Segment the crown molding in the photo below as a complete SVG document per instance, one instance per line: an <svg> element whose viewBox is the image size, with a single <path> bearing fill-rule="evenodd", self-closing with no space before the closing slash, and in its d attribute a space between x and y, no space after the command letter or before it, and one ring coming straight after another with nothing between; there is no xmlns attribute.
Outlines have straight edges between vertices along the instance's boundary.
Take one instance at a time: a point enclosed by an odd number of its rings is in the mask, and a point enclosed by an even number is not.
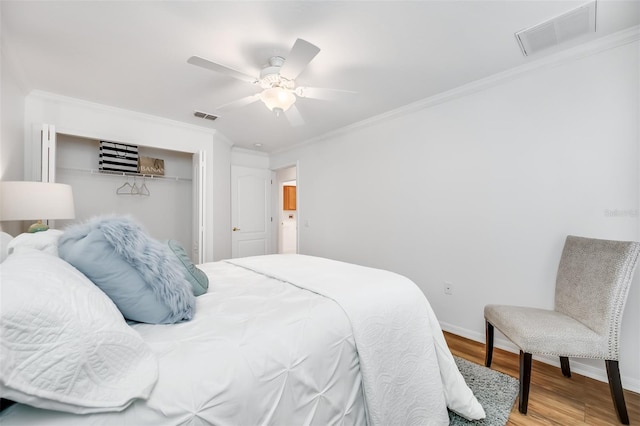
<svg viewBox="0 0 640 426"><path fill-rule="evenodd" d="M279 154L295 150L305 146L347 134L392 119L406 115L425 109L499 85L529 73L550 68L619 47L640 40L640 25L616 33L532 61L528 63L458 87L366 119L301 142L293 146L274 151L270 155Z"/></svg>
<svg viewBox="0 0 640 426"><path fill-rule="evenodd" d="M262 151L253 150L237 146L233 146L231 149L232 154L233 153L240 153L244 154L257 156L262 157L269 157L269 153Z"/></svg>
<svg viewBox="0 0 640 426"><path fill-rule="evenodd" d="M32 98L86 108L90 108L95 110L119 114L135 119L148 121L159 124L169 125L195 131L207 133L217 137L222 136L218 130L187 123L127 109L101 104L80 99L39 90L31 90L26 99ZM233 144L224 136L220 139L229 145Z"/></svg>

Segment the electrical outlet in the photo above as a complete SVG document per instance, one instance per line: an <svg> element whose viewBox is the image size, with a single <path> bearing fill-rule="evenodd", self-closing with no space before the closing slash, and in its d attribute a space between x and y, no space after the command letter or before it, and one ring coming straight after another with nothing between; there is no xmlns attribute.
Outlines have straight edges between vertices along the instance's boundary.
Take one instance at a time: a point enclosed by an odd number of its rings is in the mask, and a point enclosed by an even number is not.
<svg viewBox="0 0 640 426"><path fill-rule="evenodd" d="M452 295L453 293L453 285L449 282L445 282L444 285L444 294L447 295Z"/></svg>

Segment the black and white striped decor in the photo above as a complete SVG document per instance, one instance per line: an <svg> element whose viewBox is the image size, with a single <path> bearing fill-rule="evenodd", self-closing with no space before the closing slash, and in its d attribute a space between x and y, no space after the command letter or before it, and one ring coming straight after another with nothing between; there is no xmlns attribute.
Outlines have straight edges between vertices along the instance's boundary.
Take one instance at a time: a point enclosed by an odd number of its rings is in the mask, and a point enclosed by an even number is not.
<svg viewBox="0 0 640 426"><path fill-rule="evenodd" d="M138 170L138 147L135 145L131 145L104 141L100 141L99 154L99 171L128 172L136 173Z"/></svg>

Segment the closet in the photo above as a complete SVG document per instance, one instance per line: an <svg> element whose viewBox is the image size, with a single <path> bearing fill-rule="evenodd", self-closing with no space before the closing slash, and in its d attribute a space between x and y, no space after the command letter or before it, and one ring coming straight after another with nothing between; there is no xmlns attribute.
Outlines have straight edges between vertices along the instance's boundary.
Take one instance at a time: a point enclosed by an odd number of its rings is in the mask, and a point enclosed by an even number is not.
<svg viewBox="0 0 640 426"><path fill-rule="evenodd" d="M231 144L214 129L210 129L126 110L43 92L34 91L27 96L25 102L25 180L69 183L73 187L77 222L95 214L132 214L140 221L151 236L159 240L174 239L179 240L196 264L230 257L230 178L229 173ZM138 146L139 155L164 160L164 177L146 177L135 174L119 176L99 172L99 153L100 141ZM138 189L122 195L128 183L133 188L147 188L141 193ZM66 224L61 221L53 225L59 228Z"/></svg>
<svg viewBox="0 0 640 426"><path fill-rule="evenodd" d="M139 156L145 156L164 160L165 171L163 176L143 175L133 172L103 172L99 170L99 140L57 133L56 140L55 182L69 184L73 188L76 212L76 221L82 221L98 215L109 214L130 215L137 219L153 237L160 240L173 239L179 241L187 250L193 246L193 216L192 211L193 201L192 154L178 151L139 146ZM55 227L62 228L72 221L58 220Z"/></svg>

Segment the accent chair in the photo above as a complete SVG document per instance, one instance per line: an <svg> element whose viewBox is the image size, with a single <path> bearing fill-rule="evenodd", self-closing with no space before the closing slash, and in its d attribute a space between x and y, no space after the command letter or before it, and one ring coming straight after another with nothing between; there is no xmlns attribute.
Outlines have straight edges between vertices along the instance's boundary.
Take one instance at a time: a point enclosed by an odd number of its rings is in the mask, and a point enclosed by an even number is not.
<svg viewBox="0 0 640 426"><path fill-rule="evenodd" d="M502 305L488 305L483 309L486 325L486 351L485 366L491 367L495 327L520 348L520 370L519 411L525 415L527 411L531 372L532 354L559 356L562 374L567 377L571 376L569 358L584 358L603 359L605 362L611 394L620 423L629 424L619 369L619 335L623 311L640 251L640 243L604 240L572 236L567 236L560 261L556 279L554 310Z"/></svg>

